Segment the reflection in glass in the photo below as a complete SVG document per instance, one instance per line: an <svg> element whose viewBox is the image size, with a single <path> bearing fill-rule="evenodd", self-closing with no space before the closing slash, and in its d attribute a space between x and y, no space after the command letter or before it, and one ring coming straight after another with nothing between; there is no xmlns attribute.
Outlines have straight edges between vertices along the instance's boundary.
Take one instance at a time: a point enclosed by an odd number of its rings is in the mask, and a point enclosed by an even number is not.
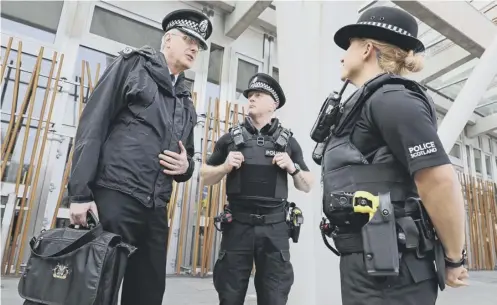
<svg viewBox="0 0 497 305"><path fill-rule="evenodd" d="M139 48L145 45L151 46L157 50L161 49L160 48L163 31L158 28L150 26L108 10L107 10L95 5L95 8L90 28L90 32L97 35L134 47Z"/></svg>

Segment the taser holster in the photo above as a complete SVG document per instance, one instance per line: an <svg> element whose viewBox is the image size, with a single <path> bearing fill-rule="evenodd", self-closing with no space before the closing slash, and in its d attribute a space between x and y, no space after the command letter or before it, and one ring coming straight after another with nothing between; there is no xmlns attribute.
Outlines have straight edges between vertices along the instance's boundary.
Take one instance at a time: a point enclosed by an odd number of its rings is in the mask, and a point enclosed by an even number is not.
<svg viewBox="0 0 497 305"><path fill-rule="evenodd" d="M398 276L399 272L400 259L398 249L396 227L396 222L394 212L394 208L391 202L389 193L379 193L379 206L375 213L369 222L363 227L361 232L363 240L364 256L367 273L372 276Z"/></svg>

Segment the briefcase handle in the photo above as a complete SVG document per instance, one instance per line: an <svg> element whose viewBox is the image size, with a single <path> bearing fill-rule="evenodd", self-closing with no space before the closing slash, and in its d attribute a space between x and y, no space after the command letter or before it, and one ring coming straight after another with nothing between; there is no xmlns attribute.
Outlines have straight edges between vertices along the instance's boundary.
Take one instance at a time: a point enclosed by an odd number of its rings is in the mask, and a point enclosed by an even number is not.
<svg viewBox="0 0 497 305"><path fill-rule="evenodd" d="M99 220L98 218L92 210L88 210L87 215L87 227L85 228L91 229L99 224ZM69 227L75 229L76 229L76 225L72 224L70 224Z"/></svg>
<svg viewBox="0 0 497 305"><path fill-rule="evenodd" d="M92 241L104 232L102 225L99 222L94 228L90 230L63 249L51 254L45 255L40 254L35 251L38 245L39 238L30 240L30 245L31 251L33 255L42 258L51 258L61 256L69 253L76 250L82 246Z"/></svg>

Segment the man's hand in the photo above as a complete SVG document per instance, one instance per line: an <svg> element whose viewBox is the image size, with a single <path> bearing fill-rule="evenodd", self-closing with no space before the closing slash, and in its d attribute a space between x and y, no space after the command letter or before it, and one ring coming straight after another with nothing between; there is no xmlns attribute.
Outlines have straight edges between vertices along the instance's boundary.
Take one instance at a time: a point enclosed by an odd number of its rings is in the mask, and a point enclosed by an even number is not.
<svg viewBox="0 0 497 305"><path fill-rule="evenodd" d="M71 202L69 214L70 212L70 223L76 225L87 226L87 215L89 210L91 210L95 215L98 219L98 214L97 207L94 201L86 203L72 203Z"/></svg>
<svg viewBox="0 0 497 305"><path fill-rule="evenodd" d="M234 168L239 169L244 161L244 157L242 153L237 151L230 151L225 161L224 166L226 169L227 173L231 172Z"/></svg>
<svg viewBox="0 0 497 305"><path fill-rule="evenodd" d="M159 154L160 164L166 168L162 171L166 174L172 176L184 174L188 170L189 164L187 156L186 150L181 141L179 141L180 152L179 154L165 149L164 154Z"/></svg>
<svg viewBox="0 0 497 305"><path fill-rule="evenodd" d="M278 153L273 159L273 164L277 164L280 168L285 170L289 173L293 173L296 170L294 162L293 162L288 154L289 153L283 152L285 153Z"/></svg>
<svg viewBox="0 0 497 305"><path fill-rule="evenodd" d="M463 266L459 266L461 267L455 268L446 267L445 274L446 272L446 284L451 287L456 288L464 286L468 286L468 284L463 280L469 277L467 269Z"/></svg>

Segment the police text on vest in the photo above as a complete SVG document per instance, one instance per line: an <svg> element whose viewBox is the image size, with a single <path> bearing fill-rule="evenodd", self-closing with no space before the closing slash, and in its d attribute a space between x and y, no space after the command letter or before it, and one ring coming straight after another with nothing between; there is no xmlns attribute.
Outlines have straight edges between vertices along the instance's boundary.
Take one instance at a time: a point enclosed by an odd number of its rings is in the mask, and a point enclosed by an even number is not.
<svg viewBox="0 0 497 305"><path fill-rule="evenodd" d="M273 157L282 152L278 152L274 150L265 150L265 156L268 157Z"/></svg>
<svg viewBox="0 0 497 305"><path fill-rule="evenodd" d="M413 159L418 157L421 156L432 154L437 152L437 149L434 142L430 141L422 144L413 146L408 148L409 149L410 157Z"/></svg>

